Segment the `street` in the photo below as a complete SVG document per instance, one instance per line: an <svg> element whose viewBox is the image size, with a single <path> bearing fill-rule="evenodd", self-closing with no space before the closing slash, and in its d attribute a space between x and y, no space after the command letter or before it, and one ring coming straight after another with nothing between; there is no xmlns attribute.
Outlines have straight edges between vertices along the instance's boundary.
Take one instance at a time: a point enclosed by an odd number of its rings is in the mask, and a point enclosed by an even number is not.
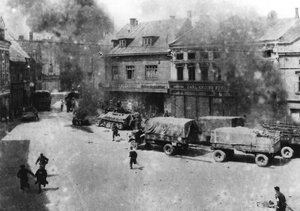
<svg viewBox="0 0 300 211"><path fill-rule="evenodd" d="M88 127L75 127L71 125L72 113L52 111L40 113L40 120L36 122L30 122L19 125L6 136L0 143L0 170L1 174L0 187L0 210L92 210L217 210L271 210L273 209L257 207L257 202L274 201L274 186L280 186L287 199L287 203L295 210L300 210L300 159L296 158L290 161L285 161L276 157L273 164L266 168L261 168L256 165L252 156L241 154L236 155L233 161L222 163L214 163L210 147L203 147L191 148L186 155L167 156L160 150L137 150L139 166L130 171L129 166L129 145L126 138L128 131L120 131L122 138L120 142L112 142L112 134L110 130L93 125ZM47 167L49 184L44 188L43 192L39 194L34 178L30 177L31 189L24 192L19 189L19 182L16 175L20 165L24 164L35 173L39 166L34 163L41 152L50 159Z"/></svg>

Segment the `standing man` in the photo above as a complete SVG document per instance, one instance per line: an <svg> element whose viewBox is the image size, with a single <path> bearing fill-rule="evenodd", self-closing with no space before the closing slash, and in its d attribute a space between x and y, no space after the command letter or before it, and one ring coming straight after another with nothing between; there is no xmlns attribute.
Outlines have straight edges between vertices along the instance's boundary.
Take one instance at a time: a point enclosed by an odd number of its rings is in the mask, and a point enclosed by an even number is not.
<svg viewBox="0 0 300 211"><path fill-rule="evenodd" d="M20 180L20 189L23 190L26 188L24 187L29 188L30 188L30 186L28 182L28 175L26 174L32 174L30 175L35 176L31 171L25 168L25 165L21 165L20 168L20 169L17 174L17 176Z"/></svg>
<svg viewBox="0 0 300 211"><path fill-rule="evenodd" d="M61 99L61 113L63 111L64 105L64 101L65 100Z"/></svg>
<svg viewBox="0 0 300 211"><path fill-rule="evenodd" d="M113 122L112 127L112 131L113 135L111 136L113 136L113 140L111 141L115 141L115 137L119 135L118 133L118 129L115 122L114 124Z"/></svg>
<svg viewBox="0 0 300 211"><path fill-rule="evenodd" d="M45 187L48 182L46 179L47 179L47 172L43 166L40 166L40 167L37 171L35 175L37 178L37 182L36 180L35 184L38 184L39 192L40 194L41 192L41 185L43 185Z"/></svg>
<svg viewBox="0 0 300 211"><path fill-rule="evenodd" d="M283 195L280 191L280 189L277 185L276 187L274 187L276 194L275 192L276 206L276 211L285 211L286 207L286 200L284 194Z"/></svg>
<svg viewBox="0 0 300 211"><path fill-rule="evenodd" d="M132 169L132 164L138 164L137 161L137 154L135 150L133 150L133 147L130 147L129 158L130 156L130 169Z"/></svg>

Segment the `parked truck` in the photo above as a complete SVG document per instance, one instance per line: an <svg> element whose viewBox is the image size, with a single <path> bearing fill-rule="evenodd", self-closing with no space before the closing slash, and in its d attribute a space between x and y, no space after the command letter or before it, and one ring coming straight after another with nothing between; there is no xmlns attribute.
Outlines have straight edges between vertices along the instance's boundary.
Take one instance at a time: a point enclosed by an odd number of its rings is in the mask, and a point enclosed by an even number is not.
<svg viewBox="0 0 300 211"><path fill-rule="evenodd" d="M214 149L213 155L215 162L222 162L233 157L235 149L236 150L246 153L255 154L255 161L258 166L264 167L268 165L270 160L274 157L276 153L280 151L281 147L280 142L280 131L262 131L248 128L244 127L221 127L223 128L218 128L212 131L211 136L211 144L213 151Z"/></svg>
<svg viewBox="0 0 300 211"><path fill-rule="evenodd" d="M264 128L268 130L276 130L280 131L281 137L280 135L281 146L281 150L280 152L282 157L285 158L289 159L293 157L296 149L300 147L300 127L297 125L292 123L276 121L277 122L271 121L267 121L269 122L264 122L260 125Z"/></svg>
<svg viewBox="0 0 300 211"><path fill-rule="evenodd" d="M133 135L129 138L129 142L131 142L131 146L136 149L140 147L152 148L154 145L158 145L162 147L165 154L170 155L174 155L178 150L185 151L188 149L189 144L193 140L198 139L198 128L195 120L191 119L184 118L166 117L156 117L147 120L143 132L139 131L133 133Z"/></svg>

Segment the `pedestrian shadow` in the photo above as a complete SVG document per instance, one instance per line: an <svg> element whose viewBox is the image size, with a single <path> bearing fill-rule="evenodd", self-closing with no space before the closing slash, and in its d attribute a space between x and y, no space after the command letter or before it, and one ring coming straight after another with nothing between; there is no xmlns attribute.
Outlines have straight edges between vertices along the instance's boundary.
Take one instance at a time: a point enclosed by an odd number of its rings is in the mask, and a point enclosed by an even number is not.
<svg viewBox="0 0 300 211"><path fill-rule="evenodd" d="M54 187L56 188L42 188L42 192L51 191L55 191L59 189L59 187Z"/></svg>
<svg viewBox="0 0 300 211"><path fill-rule="evenodd" d="M7 140L3 141L3 139L0 143L0 167L1 171L0 184L0 210L30 210L49 211L45 204L49 204L50 202L46 195L47 194L38 194L38 189L36 185L34 185L35 178L29 175L29 183L31 187L30 189L25 189L25 191L20 190L20 182L16 175L20 168L20 165L24 164L28 170L29 168L28 159L28 155L30 144L30 140Z"/></svg>
<svg viewBox="0 0 300 211"><path fill-rule="evenodd" d="M48 174L47 177L53 177L58 176L58 174Z"/></svg>
<svg viewBox="0 0 300 211"><path fill-rule="evenodd" d="M94 131L88 126L75 126L71 124L72 125L65 125L65 127L70 127L74 129L80 130L88 133L94 133Z"/></svg>

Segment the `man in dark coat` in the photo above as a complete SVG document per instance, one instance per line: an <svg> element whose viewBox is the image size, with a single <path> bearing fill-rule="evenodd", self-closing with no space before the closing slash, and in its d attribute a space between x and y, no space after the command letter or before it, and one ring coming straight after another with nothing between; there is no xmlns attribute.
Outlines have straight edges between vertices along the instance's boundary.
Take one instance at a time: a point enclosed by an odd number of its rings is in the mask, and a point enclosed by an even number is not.
<svg viewBox="0 0 300 211"><path fill-rule="evenodd" d="M47 172L43 166L40 166L40 167L35 174L36 178L37 176L37 182L36 180L35 184L38 184L39 192L40 194L41 192L41 185L43 185L45 187L48 182L46 179L47 179Z"/></svg>
<svg viewBox="0 0 300 211"><path fill-rule="evenodd" d="M114 124L113 122L112 126L113 138L112 136L113 140L111 141L115 141L115 137L118 136L119 136L118 129L115 122Z"/></svg>
<svg viewBox="0 0 300 211"><path fill-rule="evenodd" d="M24 190L26 188L30 188L30 186L28 182L28 174L33 175L31 176L35 176L31 171L25 168L25 165L21 165L20 168L19 172L18 170L17 176L20 180L20 189Z"/></svg>
<svg viewBox="0 0 300 211"><path fill-rule="evenodd" d="M280 189L277 185L276 187L274 187L276 193L275 194L275 198L277 203L276 204L276 211L285 211L286 209L286 200L284 194L283 195L280 191Z"/></svg>
<svg viewBox="0 0 300 211"><path fill-rule="evenodd" d="M38 162L40 166L44 166L45 167L48 162L49 159L42 154L44 153L41 153L36 162L36 165Z"/></svg>
<svg viewBox="0 0 300 211"><path fill-rule="evenodd" d="M132 169L132 164L138 164L137 161L137 154L135 150L133 150L133 147L130 147L129 158L130 156L130 169Z"/></svg>

